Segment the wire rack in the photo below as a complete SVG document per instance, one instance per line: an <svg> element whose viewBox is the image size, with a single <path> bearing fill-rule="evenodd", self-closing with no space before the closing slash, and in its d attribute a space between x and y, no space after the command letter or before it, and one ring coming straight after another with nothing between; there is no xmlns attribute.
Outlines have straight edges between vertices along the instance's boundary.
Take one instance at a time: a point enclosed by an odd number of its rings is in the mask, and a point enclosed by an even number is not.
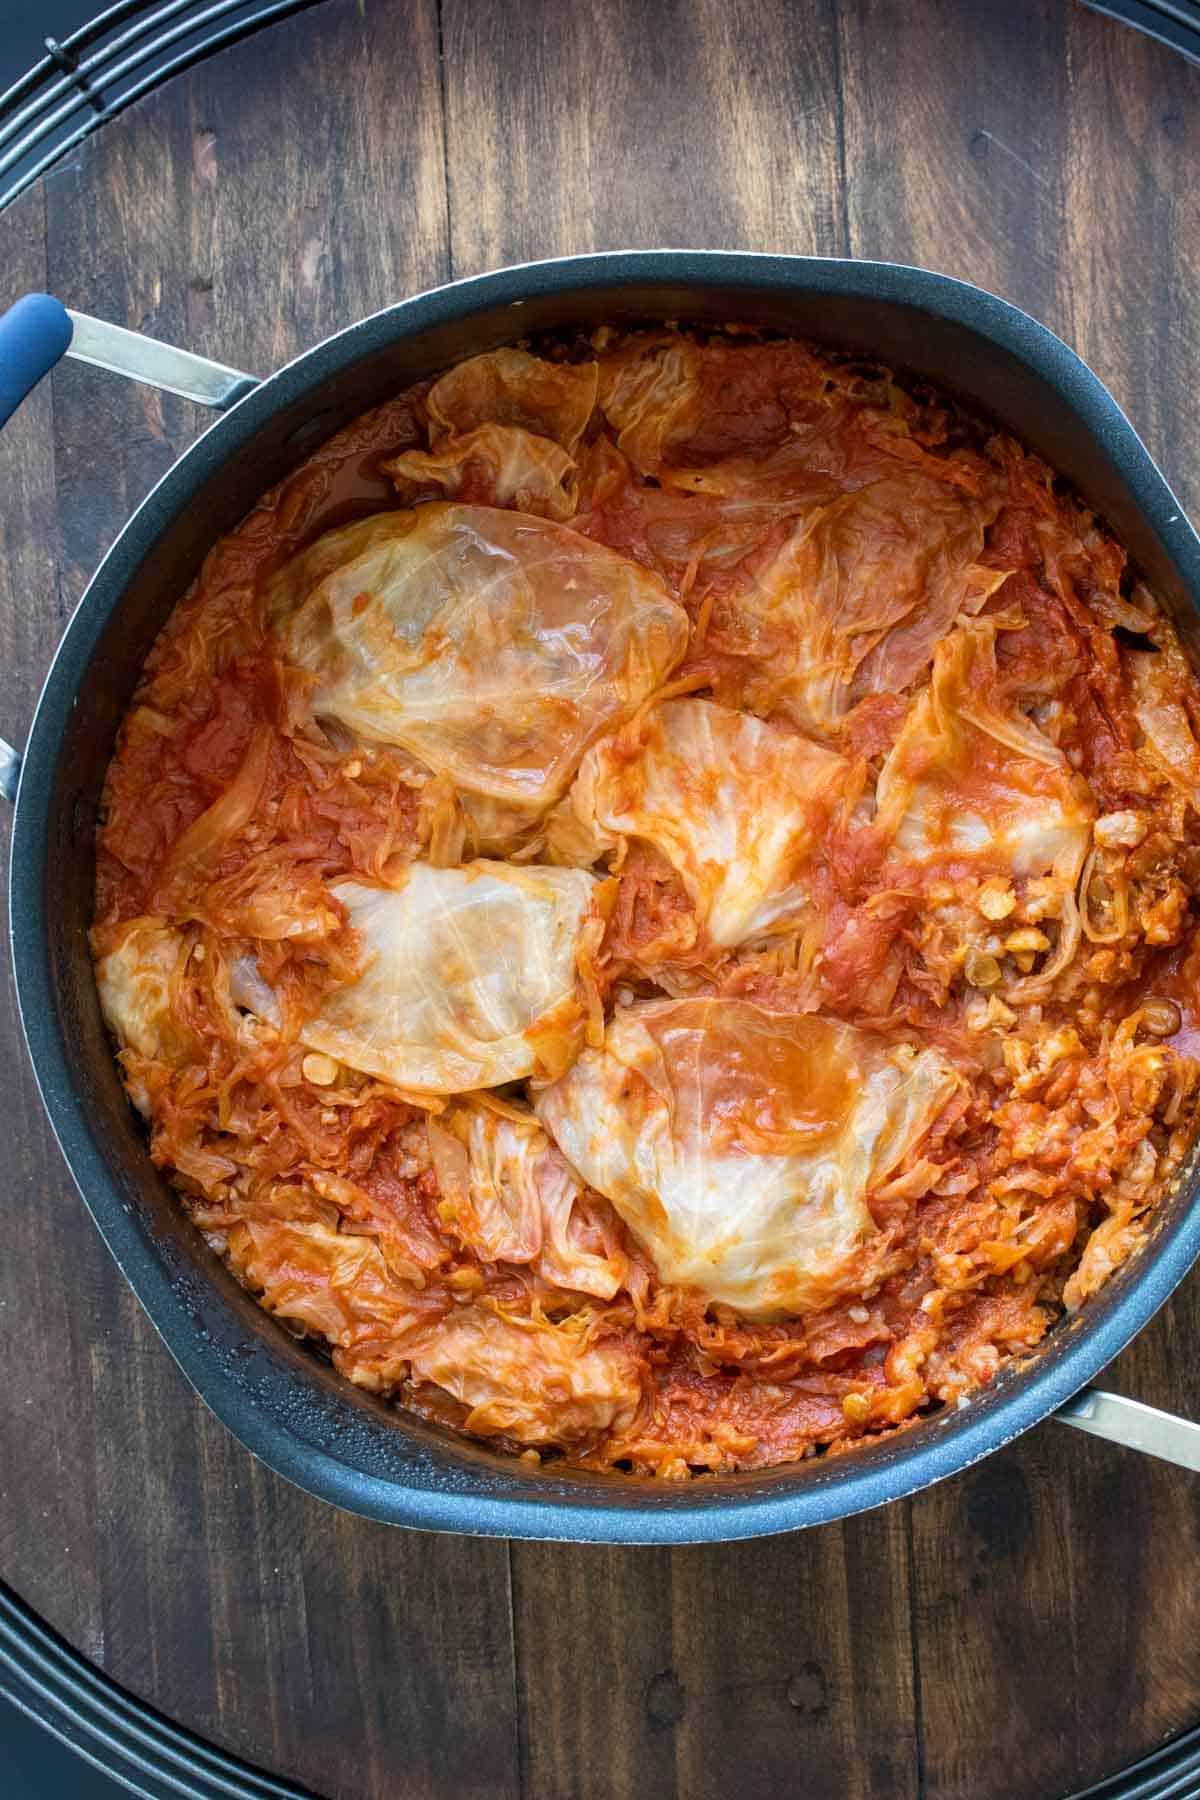
<svg viewBox="0 0 1200 1800"><path fill-rule="evenodd" d="M46 39L47 55L0 97L0 208L94 130L167 79L274 22L318 4L321 0L122 0L62 40ZM301 1791L243 1765L191 1737L118 1688L54 1635L0 1586L0 1691L92 1762L147 1800L171 1797L245 1796L245 1800L305 1800ZM1077 1800L1189 1800L1200 1793L1200 1728L1196 1729ZM1126 21L1200 64L1200 0L1083 0L1093 10Z"/></svg>
<svg viewBox="0 0 1200 1800"><path fill-rule="evenodd" d="M1194 0L1083 0L1092 10L1120 19L1175 49L1191 60L1200 62L1200 5Z"/></svg>
<svg viewBox="0 0 1200 1800"><path fill-rule="evenodd" d="M46 38L47 54L0 98L0 208L100 125L165 80L266 25L319 3L315 0L121 0L60 41ZM1196 0L1084 0L1092 9L1126 21L1200 63L1200 3Z"/></svg>
<svg viewBox="0 0 1200 1800"><path fill-rule="evenodd" d="M165 80L266 25L317 4L320 0L121 0L60 41L46 38L47 55L0 97L0 208L91 132Z"/></svg>

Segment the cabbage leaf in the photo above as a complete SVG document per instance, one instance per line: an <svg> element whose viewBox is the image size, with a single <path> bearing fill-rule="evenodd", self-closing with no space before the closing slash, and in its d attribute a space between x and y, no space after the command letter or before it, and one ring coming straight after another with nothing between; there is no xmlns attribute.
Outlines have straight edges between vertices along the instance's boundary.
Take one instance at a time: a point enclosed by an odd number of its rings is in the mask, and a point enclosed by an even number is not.
<svg viewBox="0 0 1200 1800"><path fill-rule="evenodd" d="M154 1060L185 1048L173 1019L172 998L182 977L188 946L184 935L161 918L147 915L103 932L103 942L97 942L96 980L104 1020L120 1044Z"/></svg>
<svg viewBox="0 0 1200 1800"><path fill-rule="evenodd" d="M626 351L605 360L600 372L600 403L606 418L617 434L617 447L641 474L657 474L675 446L687 440L699 423L702 397L700 351L687 340L677 338L665 343L639 344L636 340Z"/></svg>
<svg viewBox="0 0 1200 1800"><path fill-rule="evenodd" d="M577 364L554 363L521 350L505 347L470 359L451 368L432 385L426 400L434 443L449 436L460 436L488 424L512 426L554 441L573 454L590 421L598 397L599 369L594 361Z"/></svg>
<svg viewBox="0 0 1200 1800"><path fill-rule="evenodd" d="M929 664L935 645L960 613L975 614L1006 577L1006 572L981 566L985 526L997 511L995 501L976 498L952 483L913 469L882 477L804 515L781 546L747 573L730 596L738 626L731 645L750 661L745 702L764 716L779 711L816 736L831 736L852 705L869 694L902 692Z"/></svg>
<svg viewBox="0 0 1200 1800"><path fill-rule="evenodd" d="M564 1076L537 1095L537 1113L574 1168L610 1200L654 1260L662 1280L694 1287L750 1316L766 1318L815 1310L872 1279L872 1255L886 1248L886 1234L877 1233L866 1197L912 1151L958 1086L959 1077L936 1049L919 1051L817 1015L774 1015L739 999L687 999L639 1004L615 1012L601 1050L586 1049Z"/></svg>
<svg viewBox="0 0 1200 1800"><path fill-rule="evenodd" d="M576 991L576 945L592 910L596 881L584 871L478 862L449 870L413 863L399 887L377 888L347 880L331 888L361 939L364 966L357 980L329 992L300 1034L310 1048L414 1093L443 1095L561 1071L582 1031L582 1006Z"/></svg>
<svg viewBox="0 0 1200 1800"><path fill-rule="evenodd" d="M501 1435L527 1444L571 1444L609 1428L618 1433L632 1424L641 1396L640 1370L632 1353L618 1342L591 1343L587 1336L587 1314L579 1313L557 1325L544 1318L512 1316L473 1307L453 1311L411 1351L411 1379L435 1383L469 1409L462 1429L480 1436Z"/></svg>
<svg viewBox="0 0 1200 1800"><path fill-rule="evenodd" d="M363 738L402 746L436 772L446 772L460 788L527 808L549 806L564 790L589 742L627 717L667 676L687 648L688 618L656 576L612 551L549 521L497 509L433 502L410 511L387 514L327 534L278 576L269 595L291 661L318 677L312 705Z"/></svg>
<svg viewBox="0 0 1200 1800"><path fill-rule="evenodd" d="M625 1278L627 1260L618 1243L605 1238L602 1223L588 1217L581 1183L535 1118L504 1115L478 1103L464 1100L427 1123L431 1156L442 1198L439 1215L445 1225L483 1261L535 1265L542 1278L556 1286L610 1300Z"/></svg>
<svg viewBox="0 0 1200 1800"><path fill-rule="evenodd" d="M994 622L987 618L963 624L938 646L931 684L913 703L877 782L877 826L900 857L916 861L967 859L981 869L1019 877L1057 876L1072 891L1088 849L1095 808L1085 781L1073 771L1064 754L998 689Z"/></svg>
<svg viewBox="0 0 1200 1800"><path fill-rule="evenodd" d="M409 450L384 462L381 467L390 477L404 505L433 497L456 498L468 489L470 499L564 522L574 513L577 501L576 464L570 455L552 440L517 427L485 424L464 435L445 439L432 451Z"/></svg>
<svg viewBox="0 0 1200 1800"><path fill-rule="evenodd" d="M793 733L704 699L684 698L665 701L620 733L601 740L587 752L568 799L574 825L581 827L593 857L628 836L656 845L678 871L699 921L715 944L726 948L794 922L807 905L805 870L831 812L846 795L851 764L836 752Z"/></svg>

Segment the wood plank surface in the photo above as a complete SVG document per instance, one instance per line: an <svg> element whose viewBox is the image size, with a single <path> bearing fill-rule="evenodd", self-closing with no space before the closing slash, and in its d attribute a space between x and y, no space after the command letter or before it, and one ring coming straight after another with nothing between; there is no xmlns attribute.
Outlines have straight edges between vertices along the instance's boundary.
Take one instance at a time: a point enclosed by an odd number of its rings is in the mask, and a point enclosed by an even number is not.
<svg viewBox="0 0 1200 1800"><path fill-rule="evenodd" d="M546 256L635 247L678 246L847 254L839 94L837 0L739 0L732 5L713 0L609 0L560 8L532 0L442 0L452 260L456 275Z"/></svg>
<svg viewBox="0 0 1200 1800"><path fill-rule="evenodd" d="M856 0L841 10L847 160L862 176L849 184L850 244L855 255L920 262L990 287L1043 320L1077 347L1119 398L1192 513L1200 499L1200 418L1183 400L1200 331L1200 225L1195 178L1198 72L1173 54L1074 6L971 7L972 54L956 56L954 84L926 80L931 45L923 33L887 33L896 15L888 0ZM1155 1570L1154 1545L1191 1571L1200 1551L1200 1489L1188 1474L1048 1426L998 1457L912 1502L923 1786L930 1795L1056 1794L1087 1785L1114 1769L1113 1736L1148 1747L1195 1722L1200 1694L1200 1584ZM1195 1278L1108 1375L1109 1386L1200 1417L1200 1287ZM905 111L904 157L895 157L897 89L922 98ZM943 53L964 9L941 8ZM1019 80L1013 40L1023 45L1021 63L1037 80Z"/></svg>
<svg viewBox="0 0 1200 1800"><path fill-rule="evenodd" d="M257 1465L196 1401L101 1247L52 1146L19 1042L5 959L4 1075L21 1156L9 1203L18 1218L0 1265L0 1340L8 1379L0 1406L0 1572L44 1617L130 1689L219 1743L334 1797L393 1794L402 1768L404 1795L512 1795L518 1784L506 1546L387 1532L315 1503ZM66 303L256 371L272 368L337 327L448 274L436 14L432 4L364 12L332 0L303 34L259 37L143 104L93 140L0 221L5 285L50 287ZM208 419L189 404L66 362L0 438L5 538L0 600L6 671L11 646L20 681L3 683L4 729L18 743L67 612L126 516ZM404 107L395 106L395 71L403 71Z"/></svg>
<svg viewBox="0 0 1200 1800"><path fill-rule="evenodd" d="M12 1157L0 1301L0 1574L103 1669L187 1726L336 1800L520 1794L543 1800L637 1796L1017 1800L1062 1794L1112 1771L1200 1717L1200 1492L1194 1479L1051 1425L909 1505L780 1541L676 1551L492 1543L388 1532L313 1503L254 1463L194 1399L110 1264L58 1161L23 1058L6 964L0 966L0 1068ZM1033 311L1077 346L1112 387L1193 512L1200 506L1200 423L1191 397L1200 326L1200 70L1070 0L668 0L651 8L632 0L330 0L199 67L104 128L0 217L0 301L43 284L72 304L260 372L404 292L512 259L661 242L921 261L982 283ZM195 408L66 364L0 436L0 729L19 743L63 620L126 514L205 422ZM1200 1418L1200 1285L1194 1276L1110 1374L1111 1385Z"/></svg>
<svg viewBox="0 0 1200 1800"><path fill-rule="evenodd" d="M745 1792L768 1800L859 1800L860 1796L902 1797L917 1794L917 1742L913 1728L908 1545L904 1509L800 1535L728 1546L646 1551L513 1543L512 1553L523 1793L537 1800L641 1794L711 1800ZM554 1655L544 1653L562 1618L580 1621L578 1641Z"/></svg>
<svg viewBox="0 0 1200 1800"><path fill-rule="evenodd" d="M715 1551L583 1551L516 1543L512 1552L525 1792L542 1800L634 1794L698 1797L794 1795L801 1765L806 1797L906 1796L917 1792L906 1532L898 1510L886 1520L853 1521L827 1531ZM544 255L664 244L846 254L837 5L729 5L712 0L647 8L637 0L551 9L534 0L443 0L452 258L457 274ZM522 1653L552 1628L564 1599L601 1639L603 1681L588 1653L568 1658ZM870 1725L871 1709L903 1724L882 1740ZM872 1708L858 1704L858 1671L869 1660ZM779 56L793 40L804 54Z"/></svg>

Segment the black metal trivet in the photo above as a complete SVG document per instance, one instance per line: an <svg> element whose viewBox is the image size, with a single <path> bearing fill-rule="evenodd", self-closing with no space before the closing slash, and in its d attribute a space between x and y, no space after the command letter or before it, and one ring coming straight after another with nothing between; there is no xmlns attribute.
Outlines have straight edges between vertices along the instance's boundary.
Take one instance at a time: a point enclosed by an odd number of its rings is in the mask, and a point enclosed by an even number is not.
<svg viewBox="0 0 1200 1800"><path fill-rule="evenodd" d="M1091 9L1125 22L1179 51L1192 60L1200 62L1200 5L1194 0L1082 0Z"/></svg>
<svg viewBox="0 0 1200 1800"><path fill-rule="evenodd" d="M320 1800L310 1792L274 1778L219 1750L169 1720L110 1680L47 1626L13 1594L0 1585L0 1693L94 1765L144 1800ZM1120 1773L1074 1796L1074 1800L1194 1800L1200 1793L1200 1726Z"/></svg>
<svg viewBox="0 0 1200 1800"><path fill-rule="evenodd" d="M47 55L0 97L0 207L5 204L98 126L172 76L271 23L316 4L319 0L123 0L60 41L46 39ZM310 1792L272 1777L194 1736L112 1682L0 1584L0 1694L107 1775L144 1800L318 1800ZM1119 1774L1075 1796L1075 1800L1196 1800L1200 1793L1200 1732L1198 1726ZM1124 21L1200 63L1200 0L1082 0L1093 10Z"/></svg>
<svg viewBox="0 0 1200 1800"><path fill-rule="evenodd" d="M317 1800L309 1791L274 1778L219 1750L175 1724L112 1682L47 1626L11 1592L0 1585L0 1693L97 1768L145 1800Z"/></svg>
<svg viewBox="0 0 1200 1800"><path fill-rule="evenodd" d="M165 80L269 24L315 4L318 0L120 0L92 21L59 40L46 38L47 55L0 97L0 207L100 125Z"/></svg>

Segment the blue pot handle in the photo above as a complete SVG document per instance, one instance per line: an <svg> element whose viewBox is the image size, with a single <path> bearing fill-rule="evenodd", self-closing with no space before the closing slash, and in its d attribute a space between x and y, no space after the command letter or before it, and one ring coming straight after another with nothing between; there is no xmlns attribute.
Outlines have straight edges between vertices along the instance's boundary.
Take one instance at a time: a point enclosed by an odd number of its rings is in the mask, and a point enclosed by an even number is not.
<svg viewBox="0 0 1200 1800"><path fill-rule="evenodd" d="M233 406L259 386L256 377L84 314L70 312L50 295L35 293L24 296L0 316L0 426L4 425L39 381L64 355L126 376L223 412ZM20 754L0 737L0 798L11 802L16 800L21 764Z"/></svg>
<svg viewBox="0 0 1200 1800"><path fill-rule="evenodd" d="M227 410L259 386L255 376L82 313L70 312L49 295L31 293L15 303L0 319L0 427L36 384L63 355L120 374L220 411Z"/></svg>
<svg viewBox="0 0 1200 1800"><path fill-rule="evenodd" d="M73 323L65 308L48 294L32 293L19 300L0 316L0 426L6 423L32 389L65 354L73 339ZM9 801L15 800L20 767L20 755L0 738L0 796Z"/></svg>
<svg viewBox="0 0 1200 1800"><path fill-rule="evenodd" d="M65 308L55 298L43 293L32 293L21 298L0 317L0 426L7 422L28 394L65 354L72 341L73 323Z"/></svg>

